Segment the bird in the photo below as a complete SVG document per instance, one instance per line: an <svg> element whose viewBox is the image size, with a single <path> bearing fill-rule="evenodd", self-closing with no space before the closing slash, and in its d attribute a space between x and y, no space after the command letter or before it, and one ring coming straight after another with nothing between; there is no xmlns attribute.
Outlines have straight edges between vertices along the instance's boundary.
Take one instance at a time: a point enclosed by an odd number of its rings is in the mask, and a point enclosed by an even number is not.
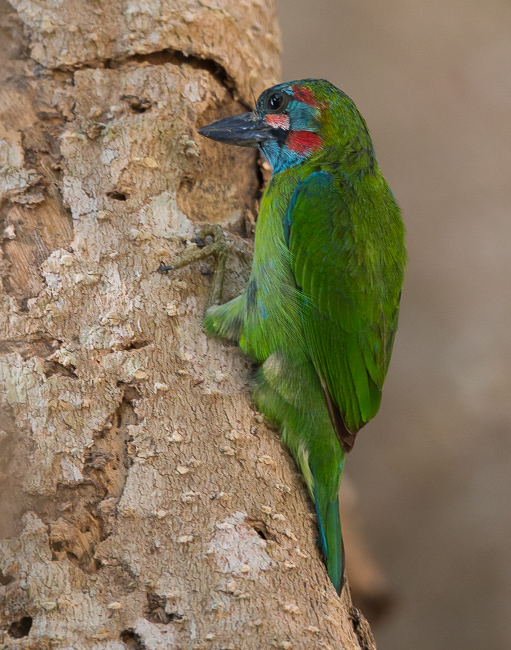
<svg viewBox="0 0 511 650"><path fill-rule="evenodd" d="M404 226L399 207L379 167L368 127L352 100L330 82L320 79L305 79L278 84L264 91L250 112L221 119L198 130L203 137L231 145L257 147L273 169L271 177L262 197L256 225L253 260L249 281L242 294L224 304L209 307L203 323L207 335L235 340L256 365L252 384L254 404L279 430L301 471L317 513L320 543L329 577L340 596L344 585L345 563L339 508L339 491L347 452L352 450L357 432L377 414L397 329L400 299L407 257Z"/></svg>

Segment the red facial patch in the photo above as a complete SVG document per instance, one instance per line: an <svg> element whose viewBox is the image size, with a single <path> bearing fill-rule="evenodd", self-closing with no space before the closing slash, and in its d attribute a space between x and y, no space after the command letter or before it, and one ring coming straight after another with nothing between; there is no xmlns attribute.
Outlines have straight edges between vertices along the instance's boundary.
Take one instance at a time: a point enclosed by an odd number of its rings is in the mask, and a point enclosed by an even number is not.
<svg viewBox="0 0 511 650"><path fill-rule="evenodd" d="M266 122L271 126L275 128L280 128L285 130L289 130L289 116L281 114L270 114L266 116Z"/></svg>
<svg viewBox="0 0 511 650"><path fill-rule="evenodd" d="M291 133L287 136L286 145L291 151L295 151L300 155L306 155L322 146L322 139L317 134L307 131L296 131Z"/></svg>
<svg viewBox="0 0 511 650"><path fill-rule="evenodd" d="M315 97L312 91L308 88L302 86L295 85L291 86L294 98L298 101L300 101L314 107L319 107L320 104Z"/></svg>

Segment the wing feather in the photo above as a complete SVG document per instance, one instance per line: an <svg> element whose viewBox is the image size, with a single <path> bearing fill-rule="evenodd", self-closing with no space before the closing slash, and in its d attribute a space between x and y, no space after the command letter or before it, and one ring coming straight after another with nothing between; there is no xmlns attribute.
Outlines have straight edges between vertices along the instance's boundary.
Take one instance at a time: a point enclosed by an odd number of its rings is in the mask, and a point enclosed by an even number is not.
<svg viewBox="0 0 511 650"><path fill-rule="evenodd" d="M298 288L302 291L304 327L307 345L321 381L330 417L343 447L349 450L353 446L354 434L375 415L379 407L382 389L397 324L400 285L395 291L389 291L377 277L383 271L364 261L372 257L361 247L366 245L364 238L359 236L341 187L332 174L325 172L314 172L299 184L294 193L284 220L285 237L292 255L292 266ZM377 251L376 259L385 261L385 252Z"/></svg>

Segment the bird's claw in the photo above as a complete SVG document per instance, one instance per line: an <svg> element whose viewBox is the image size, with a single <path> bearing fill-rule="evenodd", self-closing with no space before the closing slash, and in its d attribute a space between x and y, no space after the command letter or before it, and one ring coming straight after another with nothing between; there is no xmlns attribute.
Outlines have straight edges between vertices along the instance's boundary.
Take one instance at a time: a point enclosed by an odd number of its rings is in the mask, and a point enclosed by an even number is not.
<svg viewBox="0 0 511 650"><path fill-rule="evenodd" d="M220 302L222 294L226 263L228 251L225 235L222 228L219 224L213 224L202 229L194 239L197 248L192 248L188 250L177 260L171 265L165 265L161 260L157 271L162 273L178 269L211 256L215 257L216 261L216 267L208 301L207 307Z"/></svg>
<svg viewBox="0 0 511 650"><path fill-rule="evenodd" d="M160 263L158 268L157 271L163 273L163 272L167 272L174 269L174 266L172 265L165 265L163 261L160 260Z"/></svg>

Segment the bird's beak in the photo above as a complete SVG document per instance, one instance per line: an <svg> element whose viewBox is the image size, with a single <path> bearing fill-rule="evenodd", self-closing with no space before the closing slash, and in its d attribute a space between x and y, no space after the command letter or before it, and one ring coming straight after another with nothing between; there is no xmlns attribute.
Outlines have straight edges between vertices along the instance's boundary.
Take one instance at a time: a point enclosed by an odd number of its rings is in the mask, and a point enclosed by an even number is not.
<svg viewBox="0 0 511 650"><path fill-rule="evenodd" d="M219 142L241 146L256 146L269 138L272 127L263 120L262 120L253 112L251 112L222 119L205 126L197 131L203 136Z"/></svg>

